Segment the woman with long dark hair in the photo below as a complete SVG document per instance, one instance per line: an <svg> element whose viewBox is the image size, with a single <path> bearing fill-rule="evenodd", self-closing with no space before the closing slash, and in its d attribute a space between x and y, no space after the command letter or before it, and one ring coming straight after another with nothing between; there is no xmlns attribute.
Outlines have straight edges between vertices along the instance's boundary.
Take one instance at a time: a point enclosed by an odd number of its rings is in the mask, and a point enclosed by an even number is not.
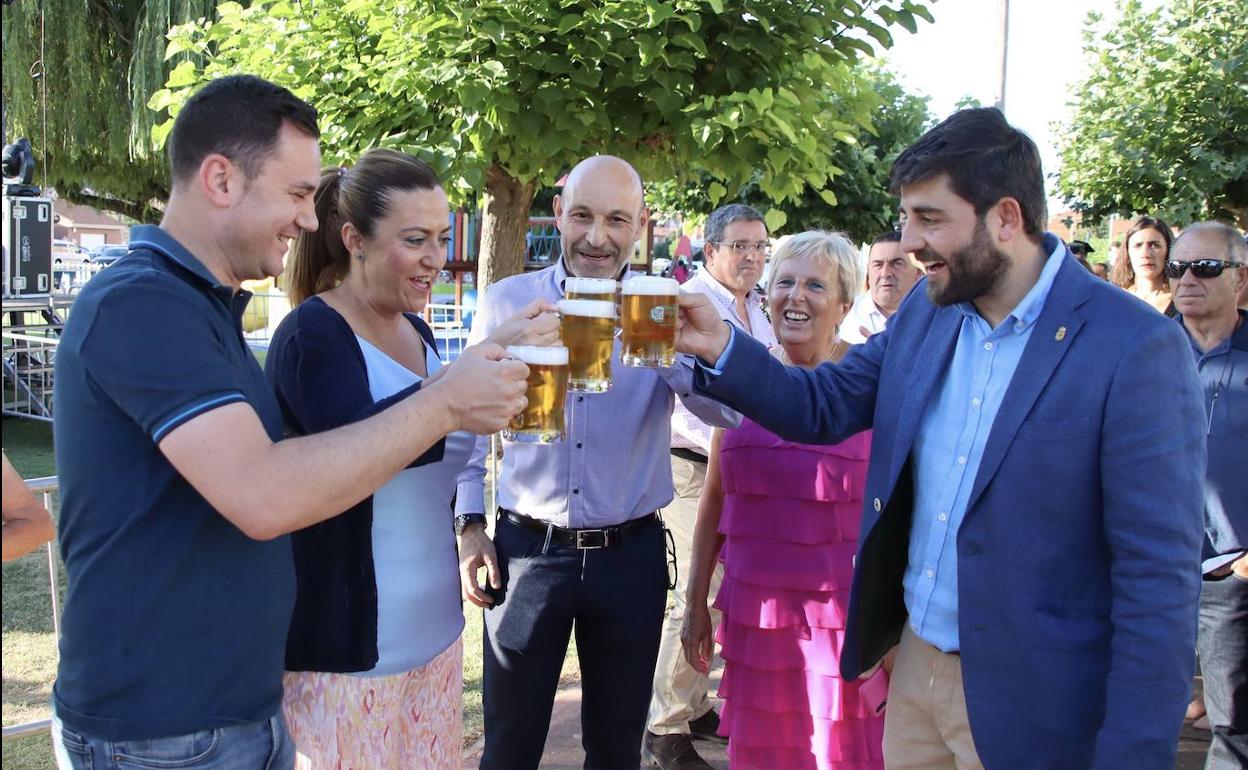
<svg viewBox="0 0 1248 770"><path fill-rule="evenodd" d="M1111 281L1169 316L1174 316L1177 312L1171 300L1170 285L1164 271L1164 264L1168 258L1173 235L1169 226L1160 218L1144 215L1134 220L1127 232L1110 274Z"/></svg>

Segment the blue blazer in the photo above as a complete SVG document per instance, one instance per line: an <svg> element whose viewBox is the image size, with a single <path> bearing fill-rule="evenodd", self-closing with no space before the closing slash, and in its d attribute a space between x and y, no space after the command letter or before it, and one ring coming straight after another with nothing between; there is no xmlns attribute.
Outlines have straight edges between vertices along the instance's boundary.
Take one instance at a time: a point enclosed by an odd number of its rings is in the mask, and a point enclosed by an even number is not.
<svg viewBox="0 0 1248 770"><path fill-rule="evenodd" d="M1180 727L1192 687L1202 537L1205 413L1190 346L1177 324L1119 289L1095 278L1067 254L993 424L957 541L959 628L964 687L974 742L986 768L1004 770L1085 768L1173 770ZM912 449L922 415L952 356L962 321L958 309L933 305L920 282L882 332L854 349L838 364L811 370L784 367L746 335L738 335L720 376L699 369L696 386L791 441L832 444L866 428L875 428L841 668L847 680L870 668L898 641L907 616L902 589L913 511ZM1058 245L1047 235L1046 254Z"/></svg>

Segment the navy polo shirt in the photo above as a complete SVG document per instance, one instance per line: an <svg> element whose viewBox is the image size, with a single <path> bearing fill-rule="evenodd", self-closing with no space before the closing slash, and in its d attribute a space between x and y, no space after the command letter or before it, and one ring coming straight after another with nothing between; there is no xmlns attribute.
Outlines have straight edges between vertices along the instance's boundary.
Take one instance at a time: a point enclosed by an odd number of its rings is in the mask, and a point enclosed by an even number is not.
<svg viewBox="0 0 1248 770"><path fill-rule="evenodd" d="M54 436L61 491L59 539L68 576L54 709L67 726L90 736L114 741L168 736L268 719L280 708L284 648L295 597L295 578L289 538L253 541L215 510L174 468L157 447L161 440L184 422L227 403L249 402L274 441L282 437L281 411L259 365L242 338L241 317L251 294L220 285L208 270L165 231L149 226L132 228L130 252L91 280L73 305L56 355Z"/></svg>

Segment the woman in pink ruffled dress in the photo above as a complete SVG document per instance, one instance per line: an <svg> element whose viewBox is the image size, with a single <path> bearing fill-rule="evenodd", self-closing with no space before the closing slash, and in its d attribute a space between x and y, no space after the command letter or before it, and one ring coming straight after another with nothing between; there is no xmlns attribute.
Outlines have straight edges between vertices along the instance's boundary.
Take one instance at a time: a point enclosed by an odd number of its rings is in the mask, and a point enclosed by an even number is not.
<svg viewBox="0 0 1248 770"><path fill-rule="evenodd" d="M715 638L726 662L719 694L725 699L720 732L729 736L728 752L733 770L876 770L882 768L883 717L876 714L871 694L860 693L860 683L840 679L839 656L848 601L870 444L870 432L860 433L833 447L789 443L746 418L738 429L716 432L696 525L683 640L691 664L706 672L712 652L708 589L716 558L724 562L724 578L714 605L723 615ZM860 281L857 250L840 234L808 232L790 237L774 255L767 303L780 346L772 352L788 364L806 367L840 359L849 347L836 334Z"/></svg>

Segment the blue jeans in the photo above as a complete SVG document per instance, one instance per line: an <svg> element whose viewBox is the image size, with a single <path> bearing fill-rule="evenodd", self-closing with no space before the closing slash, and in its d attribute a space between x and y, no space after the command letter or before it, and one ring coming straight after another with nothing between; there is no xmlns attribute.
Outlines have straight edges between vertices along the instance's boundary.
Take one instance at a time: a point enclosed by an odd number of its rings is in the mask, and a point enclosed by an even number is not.
<svg viewBox="0 0 1248 770"><path fill-rule="evenodd" d="M58 718L53 717L52 738L59 770L164 770L173 768L195 770L291 770L294 766L295 748L280 712L268 720L174 736L152 739L112 741L86 736L63 725Z"/></svg>
<svg viewBox="0 0 1248 770"><path fill-rule="evenodd" d="M1204 684L1205 704L1213 734L1205 770L1239 770L1248 766L1248 582L1232 573L1226 577L1203 581L1200 599L1198 648Z"/></svg>

